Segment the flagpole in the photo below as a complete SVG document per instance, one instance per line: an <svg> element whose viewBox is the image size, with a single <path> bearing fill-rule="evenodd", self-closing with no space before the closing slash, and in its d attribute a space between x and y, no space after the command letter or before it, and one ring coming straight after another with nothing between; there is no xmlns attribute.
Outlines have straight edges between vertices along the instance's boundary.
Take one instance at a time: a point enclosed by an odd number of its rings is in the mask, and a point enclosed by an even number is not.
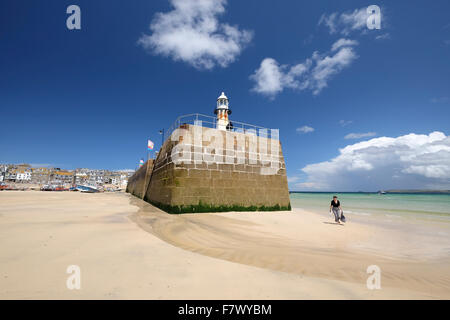
<svg viewBox="0 0 450 320"><path fill-rule="evenodd" d="M160 130L160 134L162 135L161 144L161 149L162 147L162 146L164 143L164 128Z"/></svg>

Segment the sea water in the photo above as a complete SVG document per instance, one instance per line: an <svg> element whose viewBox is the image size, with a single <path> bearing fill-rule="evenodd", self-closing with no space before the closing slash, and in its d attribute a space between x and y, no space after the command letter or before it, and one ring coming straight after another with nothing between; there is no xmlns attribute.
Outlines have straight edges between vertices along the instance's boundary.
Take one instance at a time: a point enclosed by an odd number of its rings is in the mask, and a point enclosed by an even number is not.
<svg viewBox="0 0 450 320"><path fill-rule="evenodd" d="M450 224L450 195L446 194L388 194L366 193L325 193L303 192L301 193L290 193L291 205L294 208L300 208L309 211L320 213L328 213L331 200L334 195L338 196L343 210L346 216L397 219L421 219L445 222Z"/></svg>
<svg viewBox="0 0 450 320"><path fill-rule="evenodd" d="M333 195L337 195L346 218L346 225L354 223L361 223L380 227L388 231L382 252L387 252L392 248L387 243L403 248L401 251L405 256L450 259L450 195L440 194L388 194L366 193L290 193L291 207L321 214L325 221L334 221L334 216L329 214L329 208Z"/></svg>

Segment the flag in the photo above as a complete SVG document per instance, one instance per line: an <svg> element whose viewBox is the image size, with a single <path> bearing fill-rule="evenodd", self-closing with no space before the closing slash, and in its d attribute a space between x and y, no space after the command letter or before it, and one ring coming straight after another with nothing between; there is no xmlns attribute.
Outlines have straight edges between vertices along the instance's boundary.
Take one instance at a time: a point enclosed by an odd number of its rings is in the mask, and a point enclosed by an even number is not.
<svg viewBox="0 0 450 320"><path fill-rule="evenodd" d="M139 167L142 167L144 164L144 159L141 159L140 162Z"/></svg>
<svg viewBox="0 0 450 320"><path fill-rule="evenodd" d="M151 149L152 151L154 147L154 143L150 140L148 140L148 148L149 152Z"/></svg>

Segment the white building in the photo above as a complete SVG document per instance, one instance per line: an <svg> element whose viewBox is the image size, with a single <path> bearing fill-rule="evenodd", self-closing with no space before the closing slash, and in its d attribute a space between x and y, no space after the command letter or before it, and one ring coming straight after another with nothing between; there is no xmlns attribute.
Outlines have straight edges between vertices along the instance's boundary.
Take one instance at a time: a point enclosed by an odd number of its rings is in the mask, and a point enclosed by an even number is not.
<svg viewBox="0 0 450 320"><path fill-rule="evenodd" d="M16 176L16 181L27 181L31 180L31 172L27 171L23 172L18 172Z"/></svg>

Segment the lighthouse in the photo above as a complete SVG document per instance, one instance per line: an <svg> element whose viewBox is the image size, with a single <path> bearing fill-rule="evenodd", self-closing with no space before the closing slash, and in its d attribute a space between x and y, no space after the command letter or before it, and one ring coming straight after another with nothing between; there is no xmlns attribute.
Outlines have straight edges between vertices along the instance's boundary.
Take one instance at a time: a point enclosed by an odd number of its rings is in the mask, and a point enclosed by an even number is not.
<svg viewBox="0 0 450 320"><path fill-rule="evenodd" d="M217 106L214 112L216 114L217 120L217 129L222 130L231 130L232 128L232 124L229 120L229 115L231 114L231 110L229 108L229 101L226 95L225 95L223 91L219 97L218 96L217 102Z"/></svg>

